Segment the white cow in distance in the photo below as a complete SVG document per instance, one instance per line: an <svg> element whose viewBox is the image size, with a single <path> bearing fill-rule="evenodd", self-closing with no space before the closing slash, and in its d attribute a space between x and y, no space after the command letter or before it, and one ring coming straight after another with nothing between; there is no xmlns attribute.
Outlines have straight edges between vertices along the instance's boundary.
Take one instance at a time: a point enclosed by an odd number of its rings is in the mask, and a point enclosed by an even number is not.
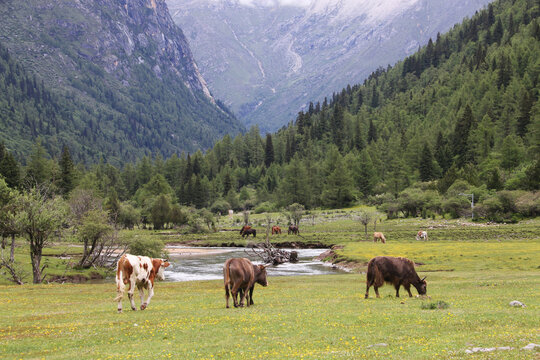
<svg viewBox="0 0 540 360"><path fill-rule="evenodd" d="M423 240L427 241L428 240L428 236L427 231L418 231L417 235L416 236L416 240Z"/></svg>

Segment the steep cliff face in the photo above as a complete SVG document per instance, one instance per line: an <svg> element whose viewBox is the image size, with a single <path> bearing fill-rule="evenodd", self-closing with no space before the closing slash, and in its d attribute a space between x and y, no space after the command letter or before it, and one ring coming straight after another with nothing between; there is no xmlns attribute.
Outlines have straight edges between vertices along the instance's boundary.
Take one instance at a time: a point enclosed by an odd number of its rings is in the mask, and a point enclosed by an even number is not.
<svg viewBox="0 0 540 360"><path fill-rule="evenodd" d="M31 0L5 0L0 7L0 41L26 70L43 80L48 88L94 109L96 113L88 115L90 121L94 120L104 126L104 131L110 135L118 136L117 130L122 130L140 155L142 151L159 151L165 154L208 147L222 135L239 131L242 127L227 110L217 105L198 69L182 30L173 21L164 0L59 0L53 1ZM122 123L132 124L124 129Z"/></svg>

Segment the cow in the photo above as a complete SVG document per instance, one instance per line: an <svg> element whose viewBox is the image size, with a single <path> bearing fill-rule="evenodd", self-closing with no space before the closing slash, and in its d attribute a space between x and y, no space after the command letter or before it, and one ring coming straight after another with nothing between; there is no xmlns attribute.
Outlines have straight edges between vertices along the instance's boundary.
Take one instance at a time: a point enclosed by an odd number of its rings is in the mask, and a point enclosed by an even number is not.
<svg viewBox="0 0 540 360"><path fill-rule="evenodd" d="M244 232L252 228L250 227L252 226L246 225L245 225L241 228L240 232L240 236L241 234L243 237Z"/></svg>
<svg viewBox="0 0 540 360"><path fill-rule="evenodd" d="M299 235L299 230L298 226L294 225L290 225L288 229L288 233L290 236L291 232L296 235Z"/></svg>
<svg viewBox="0 0 540 360"><path fill-rule="evenodd" d="M242 235L243 239L245 237L249 237L249 235L253 235L251 236L256 237L256 230L251 228L248 229L243 231Z"/></svg>
<svg viewBox="0 0 540 360"><path fill-rule="evenodd" d="M383 233L381 232L374 232L373 237L373 241L376 242L379 240L383 243L386 243L386 239Z"/></svg>
<svg viewBox="0 0 540 360"><path fill-rule="evenodd" d="M149 305L151 299L154 294L154 281L157 275L159 280L164 280L164 269L170 265L168 260L152 258L144 256L139 256L128 254L124 254L117 263L116 275L117 295L114 301L118 301L118 312L122 313L122 300L125 289L125 285L129 284L128 295L131 305L132 310L136 310L134 298L135 285L139 290L141 304L140 309L143 310ZM144 297L143 289L148 289L148 295L145 302Z"/></svg>
<svg viewBox="0 0 540 360"><path fill-rule="evenodd" d="M234 307L243 307L244 300L247 296L247 306L253 305L253 293L255 282L265 287L268 285L267 279L266 266L262 265L253 265L250 260L246 258L231 258L226 261L223 268L226 303L226 308L229 308L229 297L231 292L233 300ZM238 304L237 296L240 291L240 301Z"/></svg>
<svg viewBox="0 0 540 360"><path fill-rule="evenodd" d="M272 226L272 235L277 234L281 234L281 228L278 226Z"/></svg>
<svg viewBox="0 0 540 360"><path fill-rule="evenodd" d="M427 231L418 231L417 235L416 236L416 240L423 240L427 241L428 240L428 236Z"/></svg>
<svg viewBox="0 0 540 360"><path fill-rule="evenodd" d="M378 288L384 285L385 282L393 284L396 290L396 297L399 297L399 289L401 285L406 289L410 297L413 297L410 288L411 283L415 287L420 295L425 295L427 291L425 277L421 279L416 272L413 261L402 257L397 257L379 256L370 260L368 266L365 297L367 300L369 293L369 289L373 284L377 298L380 298Z"/></svg>

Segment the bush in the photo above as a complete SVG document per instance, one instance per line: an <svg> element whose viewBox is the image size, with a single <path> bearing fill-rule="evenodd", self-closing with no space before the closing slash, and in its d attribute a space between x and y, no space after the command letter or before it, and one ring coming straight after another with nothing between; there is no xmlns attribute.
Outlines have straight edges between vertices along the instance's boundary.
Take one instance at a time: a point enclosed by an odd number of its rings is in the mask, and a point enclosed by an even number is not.
<svg viewBox="0 0 540 360"><path fill-rule="evenodd" d="M254 209L254 211L256 214L267 213L275 211L275 206L273 203L269 202L264 202L260 204Z"/></svg>
<svg viewBox="0 0 540 360"><path fill-rule="evenodd" d="M227 214L229 209L231 209L231 205L224 199L220 198L221 199L218 199L211 205L210 210L214 213L219 213L223 215Z"/></svg>
<svg viewBox="0 0 540 360"><path fill-rule="evenodd" d="M164 249L164 245L162 241L158 239L144 238L135 238L129 245L129 252L134 255L147 256L154 258L160 258L166 256Z"/></svg>
<svg viewBox="0 0 540 360"><path fill-rule="evenodd" d="M449 304L444 301L436 301L438 302L422 303L421 305L421 309L427 310L442 309L446 309L450 307L450 304Z"/></svg>

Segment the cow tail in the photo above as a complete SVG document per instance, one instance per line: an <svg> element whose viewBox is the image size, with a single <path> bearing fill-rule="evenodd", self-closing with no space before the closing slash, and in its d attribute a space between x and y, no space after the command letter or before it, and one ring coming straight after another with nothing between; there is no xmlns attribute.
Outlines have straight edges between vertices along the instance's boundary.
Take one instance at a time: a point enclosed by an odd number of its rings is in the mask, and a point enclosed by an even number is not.
<svg viewBox="0 0 540 360"><path fill-rule="evenodd" d="M116 301L121 301L123 298L123 294L125 289L125 285L123 281L123 273L121 269L117 270L116 284L117 286L117 297L113 300Z"/></svg>
<svg viewBox="0 0 540 360"><path fill-rule="evenodd" d="M224 286L225 288L226 296L229 296L229 280L230 282L229 275L229 262L226 262L226 263L223 269L224 275Z"/></svg>
<svg viewBox="0 0 540 360"><path fill-rule="evenodd" d="M368 284L369 286L374 285L375 287L379 287L383 286L384 282L384 278L376 263L374 261L370 261L368 265L368 271L367 278Z"/></svg>

